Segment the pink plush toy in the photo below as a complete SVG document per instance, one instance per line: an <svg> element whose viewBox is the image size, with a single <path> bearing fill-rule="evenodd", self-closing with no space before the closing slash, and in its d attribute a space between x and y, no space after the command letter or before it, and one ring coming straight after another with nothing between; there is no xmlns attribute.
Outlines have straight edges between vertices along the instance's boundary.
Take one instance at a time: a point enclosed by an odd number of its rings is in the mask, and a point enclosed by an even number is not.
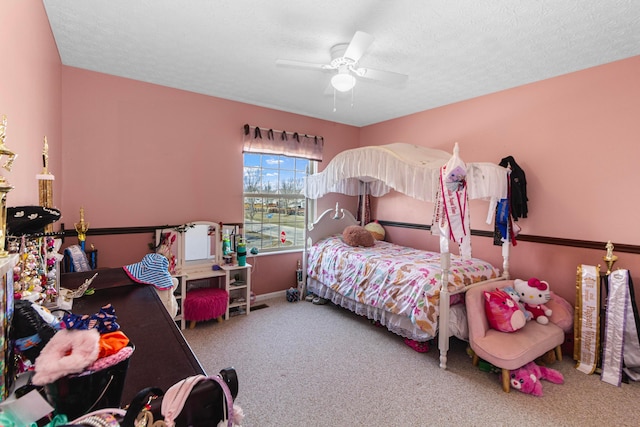
<svg viewBox="0 0 640 427"><path fill-rule="evenodd" d="M543 396L542 383L539 381L543 379L556 384L564 384L564 378L562 373L557 370L538 365L534 362L530 362L524 366L515 370L510 370L510 383L511 387L520 391L526 394L531 394L535 396Z"/></svg>
<svg viewBox="0 0 640 427"><path fill-rule="evenodd" d="M535 320L539 323L545 325L549 323L549 317L552 313L552 310L545 305L551 298L550 288L548 283L535 278L532 278L527 281L516 279L514 281L514 286L520 297L520 301L524 303L526 311L530 312Z"/></svg>
<svg viewBox="0 0 640 427"><path fill-rule="evenodd" d="M519 308L516 302L504 290L498 289L491 292L484 291L485 301L485 312L490 326L494 329L503 332L513 332L525 326L526 321L524 313Z"/></svg>

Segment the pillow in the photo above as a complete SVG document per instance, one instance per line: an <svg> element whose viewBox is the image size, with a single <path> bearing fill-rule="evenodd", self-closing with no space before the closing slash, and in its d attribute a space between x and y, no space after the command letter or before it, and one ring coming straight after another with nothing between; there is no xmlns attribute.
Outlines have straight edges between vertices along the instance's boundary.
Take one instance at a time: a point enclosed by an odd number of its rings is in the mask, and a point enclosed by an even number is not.
<svg viewBox="0 0 640 427"><path fill-rule="evenodd" d="M511 296L501 289L497 289L491 292L484 291L485 303L485 311L490 327L501 332L513 332L525 326L526 322L525 316Z"/></svg>
<svg viewBox="0 0 640 427"><path fill-rule="evenodd" d="M361 226L353 225L345 228L343 232L343 241L350 246L355 247L361 246L365 247L369 247L374 246L375 240L371 233Z"/></svg>
<svg viewBox="0 0 640 427"><path fill-rule="evenodd" d="M552 310L552 314L550 317L550 321L560 327L566 333L571 333L573 330L574 310L570 303L566 300L552 291L550 291L551 297L550 301L545 304L548 308Z"/></svg>
<svg viewBox="0 0 640 427"><path fill-rule="evenodd" d="M375 221L368 223L364 228L371 233L375 240L384 240L385 236L385 231L383 227L376 221Z"/></svg>

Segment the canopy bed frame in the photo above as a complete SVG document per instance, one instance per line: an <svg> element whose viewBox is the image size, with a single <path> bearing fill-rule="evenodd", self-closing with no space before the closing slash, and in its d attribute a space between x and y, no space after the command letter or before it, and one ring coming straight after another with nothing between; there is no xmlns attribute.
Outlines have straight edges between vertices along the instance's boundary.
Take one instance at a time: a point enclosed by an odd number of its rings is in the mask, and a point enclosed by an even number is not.
<svg viewBox="0 0 640 427"><path fill-rule="evenodd" d="M332 192L361 197L367 194L378 197L394 190L419 200L438 203L441 194L448 194L441 177L454 159L463 167L466 177L462 178L465 199L482 199L490 202L487 223L492 223L497 202L508 197L509 169L489 163L464 163L459 159L457 143L453 155L444 151L401 143L380 146L363 147L342 152L335 156L322 172L307 177L305 184L305 198L316 199ZM375 320L393 315L385 307L377 308L375 312L363 308L367 303L356 299L352 295L338 295L332 290L341 287L335 283L324 284L310 277L313 269L319 270L319 266L309 264L317 243L328 238L342 233L346 226L360 224L350 212L339 208L336 203L336 208L325 211L309 228L305 247L304 268L307 275L306 286L311 290L323 289L339 305ZM451 286L451 255L449 251L449 240L452 236L451 229L439 222L437 227L432 227L432 232L440 237L440 252L436 254L440 264L438 291L418 304L431 307L439 325L449 325L451 296L464 293L473 286L492 281L509 279L509 239L503 239L502 250L503 261L502 272L488 277L463 278L461 286ZM437 331L440 356L440 367L446 369L450 334L449 327L438 327ZM470 236L467 217L465 239L456 239L464 259L470 259ZM394 328L383 323L390 331L412 339L412 333L402 327ZM436 333L432 331L429 339L434 338ZM462 248L464 244L468 245L468 250ZM461 257L453 254L456 260ZM335 264L352 262L344 261Z"/></svg>

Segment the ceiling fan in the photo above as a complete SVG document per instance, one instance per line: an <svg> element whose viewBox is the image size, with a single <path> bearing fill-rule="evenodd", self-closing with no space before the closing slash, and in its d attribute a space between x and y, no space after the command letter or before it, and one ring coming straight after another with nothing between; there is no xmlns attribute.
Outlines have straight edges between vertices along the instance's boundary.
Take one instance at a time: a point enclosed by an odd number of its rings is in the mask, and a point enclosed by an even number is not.
<svg viewBox="0 0 640 427"><path fill-rule="evenodd" d="M361 78L393 84L402 83L409 77L405 74L362 67L358 67L358 62L374 40L373 36L365 32L357 31L350 42L338 44L332 47L330 51L332 60L327 64L322 64L305 62L293 60L279 59L276 60L276 65L281 66L334 72L334 74L331 79L331 86L336 90L340 92L346 92L350 90L355 86L357 78Z"/></svg>

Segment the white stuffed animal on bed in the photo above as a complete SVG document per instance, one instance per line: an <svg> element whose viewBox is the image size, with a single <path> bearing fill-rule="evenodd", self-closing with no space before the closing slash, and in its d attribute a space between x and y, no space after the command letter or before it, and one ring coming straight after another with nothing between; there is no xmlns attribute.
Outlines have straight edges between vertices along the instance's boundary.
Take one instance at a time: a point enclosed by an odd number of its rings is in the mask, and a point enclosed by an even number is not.
<svg viewBox="0 0 640 427"><path fill-rule="evenodd" d="M514 286L520 297L520 301L524 303L526 311L530 312L534 319L539 323L545 325L549 323L549 318L552 314L552 310L545 305L551 298L550 288L548 283L535 278L532 278L527 281L516 279L514 281Z"/></svg>

